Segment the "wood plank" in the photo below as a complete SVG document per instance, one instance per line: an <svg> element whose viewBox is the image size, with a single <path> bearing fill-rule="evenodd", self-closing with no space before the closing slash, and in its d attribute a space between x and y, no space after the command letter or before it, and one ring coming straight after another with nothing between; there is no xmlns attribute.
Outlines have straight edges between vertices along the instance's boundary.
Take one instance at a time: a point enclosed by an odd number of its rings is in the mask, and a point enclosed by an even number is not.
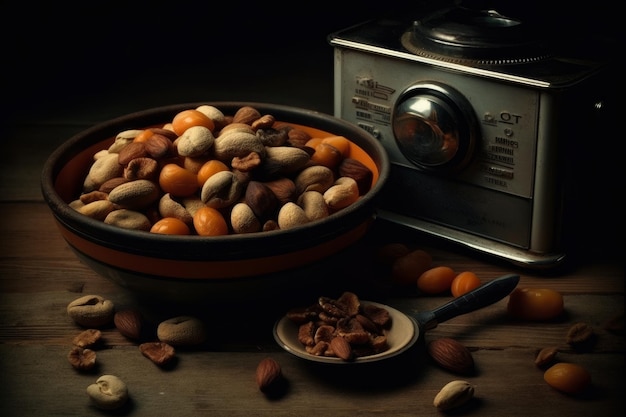
<svg viewBox="0 0 626 417"><path fill-rule="evenodd" d="M458 377L438 368L420 356L420 352L410 352L413 356L383 367L334 369L306 363L283 352L230 353L186 351L178 353L179 359L175 367L167 371L154 366L132 346L98 351L99 368L95 373L76 373L66 361L66 349L58 347L0 345L0 362L7 375L23 375L13 379L0 390L0 413L5 416L32 415L101 416L101 412L92 407L84 390L102 374L116 374L128 384L131 401L121 414L139 416L209 415L220 416L313 416L393 415L398 416L441 416L431 404L438 390L449 381ZM508 416L551 415L557 410L560 415L616 415L625 409L620 383L624 369L623 357L614 354L594 355L565 355L563 360L579 363L592 371L593 386L588 395L577 400L555 391L543 381L543 371L534 367L532 352L526 349L510 348L501 350L486 350L473 353L481 368L478 375L465 378L476 386L475 400L471 402L466 411L483 416ZM254 379L256 364L267 355L279 360L290 387L285 396L276 400L269 400L258 391Z"/></svg>

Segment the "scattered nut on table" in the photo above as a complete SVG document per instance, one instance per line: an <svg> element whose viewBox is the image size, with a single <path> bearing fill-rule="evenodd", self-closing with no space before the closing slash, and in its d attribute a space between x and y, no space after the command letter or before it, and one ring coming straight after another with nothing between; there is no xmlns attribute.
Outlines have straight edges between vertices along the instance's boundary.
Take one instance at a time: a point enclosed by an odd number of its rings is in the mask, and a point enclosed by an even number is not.
<svg viewBox="0 0 626 417"><path fill-rule="evenodd" d="M454 373L468 375L474 371L474 361L471 353L468 348L459 342L451 338L439 338L428 343L427 350L432 359L440 366Z"/></svg>
<svg viewBox="0 0 626 417"><path fill-rule="evenodd" d="M97 344L101 340L102 334L101 330L95 329L86 329L73 338L73 345L82 348L91 347Z"/></svg>
<svg viewBox="0 0 626 417"><path fill-rule="evenodd" d="M97 355L95 351L91 349L74 346L70 351L67 357L70 364L76 369L80 371L88 371L94 368L96 364Z"/></svg>
<svg viewBox="0 0 626 417"><path fill-rule="evenodd" d="M537 355L534 362L537 367L542 368L546 367L554 362L558 353L558 347L554 346L549 346L551 347L546 347L540 350Z"/></svg>
<svg viewBox="0 0 626 417"><path fill-rule="evenodd" d="M76 299L68 304L67 308L67 312L71 319L78 324L84 327L95 328L101 327L111 323L114 315L114 303L110 300L98 295L86 295Z"/></svg>
<svg viewBox="0 0 626 417"><path fill-rule="evenodd" d="M594 335L593 327L586 323L580 322L581 323L576 323L570 327L565 338L566 342L570 345L575 347L579 347L586 343L590 342Z"/></svg>
<svg viewBox="0 0 626 417"><path fill-rule="evenodd" d="M159 366L163 366L171 362L175 356L175 351L174 347L164 342L147 342L139 345L139 349L143 356L149 359L154 363Z"/></svg>
<svg viewBox="0 0 626 417"><path fill-rule="evenodd" d="M203 322L199 319L191 316L180 316L168 319L160 323L157 328L157 336L160 341L167 343L173 346L189 346L202 344L207 338L207 332Z"/></svg>
<svg viewBox="0 0 626 417"><path fill-rule="evenodd" d="M260 391L266 394L274 394L279 389L283 382L283 378L282 370L279 364L275 359L268 357L261 360L257 366L256 373L256 382Z"/></svg>
<svg viewBox="0 0 626 417"><path fill-rule="evenodd" d="M129 397L128 390L126 383L118 377L113 375L102 375L97 379L96 383L89 385L86 390L87 394L95 406L104 410L111 410L118 409L124 405L127 402Z"/></svg>
<svg viewBox="0 0 626 417"><path fill-rule="evenodd" d="M138 310L132 309L126 309L116 312L114 315L114 325L121 334L132 340L138 340L141 338L143 325L143 316Z"/></svg>
<svg viewBox="0 0 626 417"><path fill-rule="evenodd" d="M434 399L433 405L440 410L444 411L459 407L467 403L474 395L475 387L467 381L461 380L454 380L445 385L437 394Z"/></svg>

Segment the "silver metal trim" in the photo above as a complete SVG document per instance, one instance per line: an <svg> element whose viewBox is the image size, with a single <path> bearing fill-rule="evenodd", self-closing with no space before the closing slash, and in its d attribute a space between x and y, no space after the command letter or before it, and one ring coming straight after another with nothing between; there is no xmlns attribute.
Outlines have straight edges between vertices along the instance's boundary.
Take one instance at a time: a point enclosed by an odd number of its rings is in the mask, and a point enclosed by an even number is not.
<svg viewBox="0 0 626 417"><path fill-rule="evenodd" d="M566 256L562 253L558 253L536 254L488 239L476 236L443 226L390 212L390 211L379 209L377 212L377 217L409 228L467 248L494 256L508 262L525 268L538 269L543 269L552 268L561 264L565 261Z"/></svg>
<svg viewBox="0 0 626 417"><path fill-rule="evenodd" d="M489 70L437 60L409 53L402 52L360 43L336 38L330 40L331 44L365 52L373 53L413 61L424 63L429 65L463 72L485 77L512 82L534 87L545 88L552 87L549 82L542 81Z"/></svg>

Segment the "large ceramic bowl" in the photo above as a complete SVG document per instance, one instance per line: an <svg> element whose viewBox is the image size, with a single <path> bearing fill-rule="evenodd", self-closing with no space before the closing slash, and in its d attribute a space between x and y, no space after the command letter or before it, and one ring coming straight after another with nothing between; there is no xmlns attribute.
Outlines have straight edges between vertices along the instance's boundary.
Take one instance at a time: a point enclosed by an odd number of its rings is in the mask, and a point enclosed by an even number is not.
<svg viewBox="0 0 626 417"><path fill-rule="evenodd" d="M231 102L177 104L134 113L99 124L72 137L53 152L45 164L41 180L43 197L51 209L62 236L81 261L103 276L139 294L180 302L224 300L257 296L269 289L276 293L285 288L291 291L306 290L310 283L297 282L314 276L320 280L334 280L332 274L325 273L327 262L336 263L338 254L352 247L364 237L375 217L377 198L388 177L389 162L384 149L377 140L360 128L336 118L314 111L272 104ZM232 114L243 106L253 106L263 114L271 114L278 121L307 128L316 133L346 136L354 145L351 156L366 164L374 173L371 189L355 203L325 218L292 229L208 237L193 235L166 235L120 228L80 214L68 204L80 194L84 179L97 151L108 148L118 133L128 129L164 125L182 110L198 107L203 104L215 106L225 114ZM315 271L303 275L301 271Z"/></svg>

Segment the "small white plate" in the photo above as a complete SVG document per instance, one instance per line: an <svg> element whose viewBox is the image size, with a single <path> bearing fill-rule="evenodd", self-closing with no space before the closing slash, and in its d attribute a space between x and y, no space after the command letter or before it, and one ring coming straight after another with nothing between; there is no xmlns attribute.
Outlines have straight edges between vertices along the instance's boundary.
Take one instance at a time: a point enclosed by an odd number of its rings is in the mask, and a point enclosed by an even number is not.
<svg viewBox="0 0 626 417"><path fill-rule="evenodd" d="M295 323L286 316L277 321L274 327L274 337L276 341L283 349L292 354L301 358L316 362L341 364L364 363L377 361L389 358L398 355L411 347L417 340L419 336L419 328L415 320L400 311L386 305L368 301L361 301L362 304L370 304L387 310L391 317L391 326L388 332L387 337L389 348L385 351L377 354L360 357L358 357L351 361L346 361L336 357L319 356L308 353L298 339L298 335L299 325Z"/></svg>

